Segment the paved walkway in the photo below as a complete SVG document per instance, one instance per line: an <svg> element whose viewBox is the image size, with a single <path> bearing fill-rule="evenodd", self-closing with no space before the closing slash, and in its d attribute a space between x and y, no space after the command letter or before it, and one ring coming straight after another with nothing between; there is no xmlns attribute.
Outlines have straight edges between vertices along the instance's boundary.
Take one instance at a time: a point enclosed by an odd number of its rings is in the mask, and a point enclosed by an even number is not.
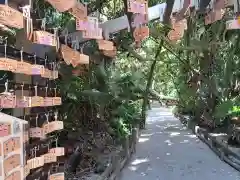
<svg viewBox="0 0 240 180"><path fill-rule="evenodd" d="M177 119L175 119L169 110L165 108L153 108L149 113L147 124L147 130L142 131L137 147L137 151L128 166L123 171L120 179L123 180L240 180L240 173L222 161L203 143L196 138L190 131L183 128Z"/></svg>

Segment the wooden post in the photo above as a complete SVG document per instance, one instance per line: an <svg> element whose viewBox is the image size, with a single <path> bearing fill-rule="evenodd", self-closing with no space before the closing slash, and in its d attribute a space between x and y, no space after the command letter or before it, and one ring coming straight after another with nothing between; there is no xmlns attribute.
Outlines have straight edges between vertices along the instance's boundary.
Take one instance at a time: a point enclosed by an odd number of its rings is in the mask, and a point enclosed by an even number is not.
<svg viewBox="0 0 240 180"><path fill-rule="evenodd" d="M138 139L138 130L135 126L135 128L133 128L132 133L132 144L133 148L132 146L133 149L132 150L134 154L136 151L136 146Z"/></svg>
<svg viewBox="0 0 240 180"><path fill-rule="evenodd" d="M129 146L129 137L126 137L123 143L124 155L127 159L130 157Z"/></svg>

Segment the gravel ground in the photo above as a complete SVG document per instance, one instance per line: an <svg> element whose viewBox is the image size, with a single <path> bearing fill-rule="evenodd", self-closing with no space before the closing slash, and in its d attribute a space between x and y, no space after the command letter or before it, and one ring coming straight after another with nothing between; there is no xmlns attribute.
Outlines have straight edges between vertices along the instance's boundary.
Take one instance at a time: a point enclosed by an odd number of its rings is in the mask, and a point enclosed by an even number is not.
<svg viewBox="0 0 240 180"><path fill-rule="evenodd" d="M180 123L172 114L169 109L163 108L153 108L149 113L147 121L147 130L142 131L137 147L137 151L135 155L133 155L132 159L127 167L123 171L120 180L215 180L240 180L240 173L219 159L210 149L188 130L182 127Z"/></svg>

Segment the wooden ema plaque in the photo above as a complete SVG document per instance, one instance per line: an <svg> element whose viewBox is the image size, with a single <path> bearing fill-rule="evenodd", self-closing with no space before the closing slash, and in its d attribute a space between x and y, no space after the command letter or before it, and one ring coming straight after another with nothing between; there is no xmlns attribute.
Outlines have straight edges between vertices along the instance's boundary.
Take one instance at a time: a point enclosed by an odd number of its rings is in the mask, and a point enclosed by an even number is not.
<svg viewBox="0 0 240 180"><path fill-rule="evenodd" d="M17 68L17 62L19 62L15 60L10 58L1 57L0 60L0 70L6 71L10 71L15 72Z"/></svg>
<svg viewBox="0 0 240 180"><path fill-rule="evenodd" d="M44 159L44 164L52 163L57 161L57 156L56 155L51 153L47 153L47 154L42 155Z"/></svg>
<svg viewBox="0 0 240 180"><path fill-rule="evenodd" d="M53 106L58 106L62 104L62 98L60 97L53 97Z"/></svg>
<svg viewBox="0 0 240 180"><path fill-rule="evenodd" d="M46 124L44 124L42 128L38 127L32 128L29 129L29 136L31 137L40 138L44 138L46 134L48 134L54 131L60 130L64 128L63 121L52 121Z"/></svg>
<svg viewBox="0 0 240 180"><path fill-rule="evenodd" d="M20 97L16 98L16 108L25 108L30 107L30 98L26 96L22 97Z"/></svg>
<svg viewBox="0 0 240 180"><path fill-rule="evenodd" d="M44 156L40 156L42 157L36 157L31 159L27 161L27 165L30 170L33 169L40 167L42 167L44 164Z"/></svg>
<svg viewBox="0 0 240 180"><path fill-rule="evenodd" d="M147 38L148 36L149 38L149 28L146 26L141 26L143 27L139 27L135 28L133 35L135 40L135 41L139 42Z"/></svg>
<svg viewBox="0 0 240 180"><path fill-rule="evenodd" d="M55 46L57 47L58 45L58 41L56 36L55 38L55 35L45 31L34 31L33 34L33 42L39 44L51 46Z"/></svg>
<svg viewBox="0 0 240 180"><path fill-rule="evenodd" d="M137 13L144 14L148 14L148 2L145 0L129 0L127 1L128 5L128 12Z"/></svg>
<svg viewBox="0 0 240 180"><path fill-rule="evenodd" d="M48 134L54 131L60 130L64 128L63 121L53 121L48 123L44 125L43 126L43 132L44 134Z"/></svg>
<svg viewBox="0 0 240 180"><path fill-rule="evenodd" d="M0 137L4 137L10 135L11 135L11 124L9 123L1 123L0 126Z"/></svg>
<svg viewBox="0 0 240 180"><path fill-rule="evenodd" d="M22 171L18 170L14 172L5 178L4 180L22 180L21 176L21 172Z"/></svg>
<svg viewBox="0 0 240 180"><path fill-rule="evenodd" d="M44 100L44 106L54 106L53 102L53 98L51 97L45 97Z"/></svg>
<svg viewBox="0 0 240 180"><path fill-rule="evenodd" d="M85 6L81 3L78 2L76 3L75 4L71 9L70 8L68 12L76 18L79 19L86 19L87 17L87 7Z"/></svg>
<svg viewBox="0 0 240 180"><path fill-rule="evenodd" d="M65 154L65 148L63 147L57 147L55 148L51 148L49 151L49 153L51 153L58 157L59 156L64 156Z"/></svg>
<svg viewBox="0 0 240 180"><path fill-rule="evenodd" d="M98 45L100 50L114 50L114 46L113 42L105 40L97 40Z"/></svg>
<svg viewBox="0 0 240 180"><path fill-rule="evenodd" d="M68 65L70 64L74 65L72 66L75 67L79 64L81 63L81 55L78 51L74 50L71 48L65 45L61 45L61 53L64 60ZM85 57L83 58L82 56L82 59L84 63L84 58L87 58ZM87 55L88 59L89 57Z"/></svg>
<svg viewBox="0 0 240 180"><path fill-rule="evenodd" d="M32 65L31 68L31 75L43 75L44 73L44 66L43 65L39 65L35 64L36 65Z"/></svg>
<svg viewBox="0 0 240 180"><path fill-rule="evenodd" d="M25 179L30 173L30 169L28 165L26 164L24 167L24 174L23 175Z"/></svg>
<svg viewBox="0 0 240 180"><path fill-rule="evenodd" d="M19 60L16 64L16 68L15 73L20 73L28 75L31 75L31 65L28 63L21 61L19 63Z"/></svg>
<svg viewBox="0 0 240 180"><path fill-rule="evenodd" d="M90 31L83 31L83 38L90 39L103 39L102 32L102 28L97 28L97 29Z"/></svg>
<svg viewBox="0 0 240 180"><path fill-rule="evenodd" d="M0 23L7 26L15 28L22 29L24 27L23 24L23 14L20 12L6 5L2 5L1 3L0 8Z"/></svg>
<svg viewBox="0 0 240 180"><path fill-rule="evenodd" d="M39 138L44 138L45 137L44 134L43 129L39 127L35 127L37 128L30 128L29 131L29 135L30 137Z"/></svg>
<svg viewBox="0 0 240 180"><path fill-rule="evenodd" d="M92 31L98 28L98 24L95 22L93 22L89 21L89 18L85 20L77 19L76 20L76 30L83 31Z"/></svg>
<svg viewBox="0 0 240 180"><path fill-rule="evenodd" d="M66 4L66 0L45 0L48 2L58 11L60 12L64 12L75 6L76 2L76 0L68 0Z"/></svg>
<svg viewBox="0 0 240 180"><path fill-rule="evenodd" d="M10 153L17 151L17 152L20 151L21 146L20 143L21 143L20 141L20 137L13 137L15 138L11 138L3 143L3 155L6 156Z"/></svg>
<svg viewBox="0 0 240 180"><path fill-rule="evenodd" d="M226 28L227 30L240 29L240 24L238 19L233 19L235 20L230 20L226 21Z"/></svg>
<svg viewBox="0 0 240 180"><path fill-rule="evenodd" d="M141 25L149 23L148 22L148 15L146 14L134 14L133 16L133 20L131 24L132 24L132 27L139 27Z"/></svg>
<svg viewBox="0 0 240 180"><path fill-rule="evenodd" d="M55 173L57 174L52 174L49 176L49 180L64 180L64 173Z"/></svg>
<svg viewBox="0 0 240 180"><path fill-rule="evenodd" d="M32 96L34 97L29 97L30 99L30 103L31 107L38 107L43 105L44 103L44 98L39 96Z"/></svg>
<svg viewBox="0 0 240 180"><path fill-rule="evenodd" d="M171 30L168 34L168 38L172 41L176 41L182 38L184 34L185 29L187 29L187 23L186 19L183 19L179 21L175 21L177 20L174 18L172 20L172 26L173 30Z"/></svg>
<svg viewBox="0 0 240 180"><path fill-rule="evenodd" d="M1 103L0 101L0 103L2 108L12 108L16 107L16 96L14 95L1 95L0 98Z"/></svg>
<svg viewBox="0 0 240 180"><path fill-rule="evenodd" d="M117 50L115 46L114 46L113 50L104 50L102 51L104 55L110 57L110 58L114 58L116 56L117 52Z"/></svg>
<svg viewBox="0 0 240 180"><path fill-rule="evenodd" d="M44 69L43 74L42 73L41 77L46 78L48 78L52 76L52 71L51 71L48 69Z"/></svg>
<svg viewBox="0 0 240 180"><path fill-rule="evenodd" d="M3 164L4 170L4 172L7 176L7 172L8 173L12 170L20 166L21 164L21 158L20 154L15 154L11 156L4 160Z"/></svg>
<svg viewBox="0 0 240 180"><path fill-rule="evenodd" d="M223 10L213 10L215 11L210 11L205 17L205 25L211 24L217 21L222 19L223 16L225 11Z"/></svg>

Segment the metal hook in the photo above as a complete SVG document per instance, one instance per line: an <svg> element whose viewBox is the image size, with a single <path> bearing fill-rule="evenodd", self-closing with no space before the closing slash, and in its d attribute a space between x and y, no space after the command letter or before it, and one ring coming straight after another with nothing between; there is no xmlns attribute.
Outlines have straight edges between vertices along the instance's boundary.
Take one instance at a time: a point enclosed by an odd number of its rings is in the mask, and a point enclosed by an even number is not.
<svg viewBox="0 0 240 180"><path fill-rule="evenodd" d="M24 81L21 86L22 98L24 96L23 92L24 86Z"/></svg>
<svg viewBox="0 0 240 180"><path fill-rule="evenodd" d="M85 46L85 44L84 42L80 48L80 53L83 54L83 50Z"/></svg>
<svg viewBox="0 0 240 180"><path fill-rule="evenodd" d="M46 68L47 64L48 57L49 56L45 55L45 60L44 58L45 62L45 66Z"/></svg>
<svg viewBox="0 0 240 180"><path fill-rule="evenodd" d="M47 97L48 88L48 84L45 88L45 97Z"/></svg>
<svg viewBox="0 0 240 180"><path fill-rule="evenodd" d="M54 117L55 121L57 121L58 115L58 111L55 111L54 113Z"/></svg>
<svg viewBox="0 0 240 180"><path fill-rule="evenodd" d="M9 83L8 78L5 83L5 93L9 92L8 91L8 87Z"/></svg>
<svg viewBox="0 0 240 180"><path fill-rule="evenodd" d="M41 27L45 32L46 26L46 19L44 18L42 20Z"/></svg>
<svg viewBox="0 0 240 180"><path fill-rule="evenodd" d="M35 92L35 96L37 96L38 92L37 94L37 90L38 84L36 83L35 87L34 85Z"/></svg>
<svg viewBox="0 0 240 180"><path fill-rule="evenodd" d="M34 54L34 62L36 65L37 61L37 57L35 52Z"/></svg>
<svg viewBox="0 0 240 180"><path fill-rule="evenodd" d="M20 51L20 58L22 62L23 60L23 46Z"/></svg>
<svg viewBox="0 0 240 180"><path fill-rule="evenodd" d="M55 98L57 95L57 88L55 86L54 90L55 94Z"/></svg>
<svg viewBox="0 0 240 180"><path fill-rule="evenodd" d="M45 113L47 123L49 123L49 113Z"/></svg>
<svg viewBox="0 0 240 180"><path fill-rule="evenodd" d="M35 120L36 126L38 126L38 119L39 115L37 113Z"/></svg>
<svg viewBox="0 0 240 180"><path fill-rule="evenodd" d="M55 140L55 146L58 147L58 136Z"/></svg>
<svg viewBox="0 0 240 180"><path fill-rule="evenodd" d="M5 49L4 48L5 58L7 58L7 41L8 43L7 38L6 36L5 41L4 47Z"/></svg>
<svg viewBox="0 0 240 180"><path fill-rule="evenodd" d="M65 37L65 41L64 39L65 42L65 45L67 45L68 41L68 30L66 30L66 33L64 37Z"/></svg>

